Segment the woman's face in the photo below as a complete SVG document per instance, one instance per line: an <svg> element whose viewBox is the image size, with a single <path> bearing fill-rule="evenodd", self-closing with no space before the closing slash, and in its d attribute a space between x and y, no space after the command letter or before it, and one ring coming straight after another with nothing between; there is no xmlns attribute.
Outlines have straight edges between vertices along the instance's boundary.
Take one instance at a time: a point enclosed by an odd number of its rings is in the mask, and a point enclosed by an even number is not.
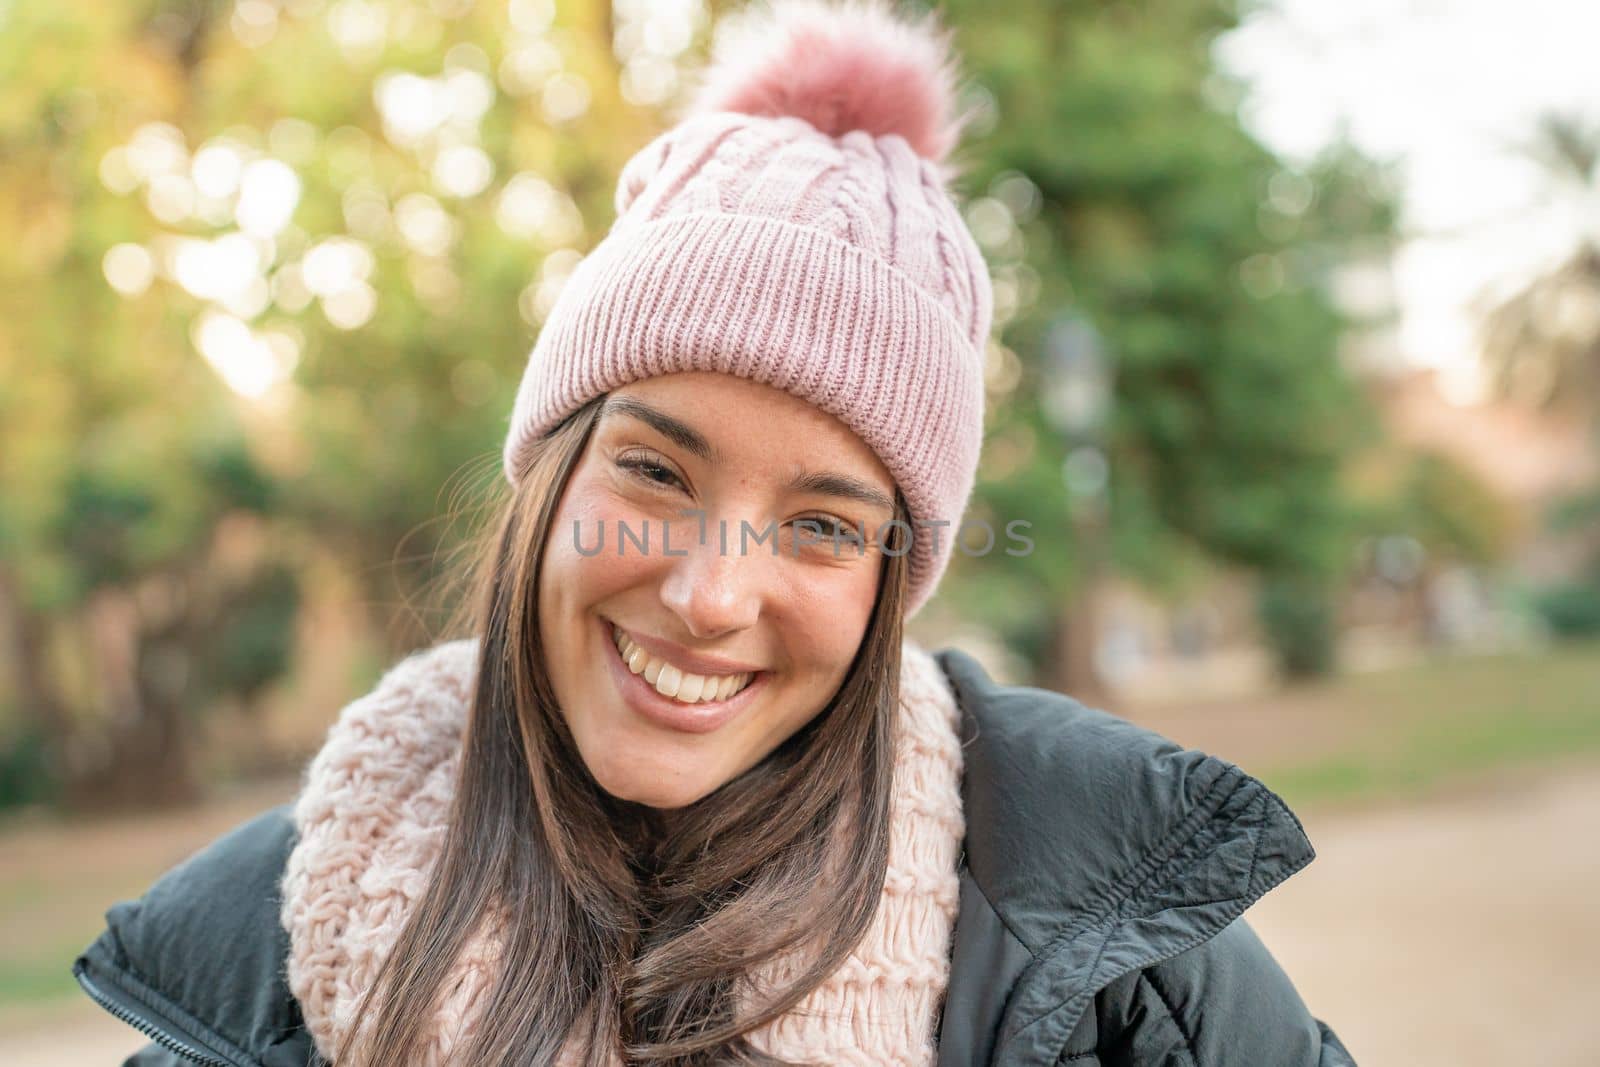
<svg viewBox="0 0 1600 1067"><path fill-rule="evenodd" d="M893 517L894 481L875 454L841 422L782 390L721 373L693 372L648 378L612 392L561 500L544 553L538 616L556 698L582 757L601 787L618 798L661 808L676 808L701 799L754 765L825 707L839 688L862 640L877 595L881 560L879 529ZM835 536L835 520L851 533L864 528L865 546ZM821 525L809 530L795 524L810 518Z"/></svg>

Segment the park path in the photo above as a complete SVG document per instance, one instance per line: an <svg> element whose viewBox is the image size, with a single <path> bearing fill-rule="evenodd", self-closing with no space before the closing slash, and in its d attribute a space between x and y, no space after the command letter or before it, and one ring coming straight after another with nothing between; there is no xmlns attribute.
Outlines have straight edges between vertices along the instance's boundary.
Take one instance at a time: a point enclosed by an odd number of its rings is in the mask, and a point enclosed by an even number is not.
<svg viewBox="0 0 1600 1067"><path fill-rule="evenodd" d="M1588 1067L1600 1064L1600 862L1600 766L1586 766L1501 778L1390 808L1301 813L1319 857L1264 898L1246 914L1315 1013L1338 1032L1362 1067L1502 1067L1506 1064ZM37 1067L113 1066L142 1043L137 1034L84 999L39 1010L35 1018L0 1035L0 1063Z"/></svg>
<svg viewBox="0 0 1600 1067"><path fill-rule="evenodd" d="M1485 1067L1524 1063L1541 1067L1596 1067L1600 1058L1600 768L1592 765L1508 775L1400 807L1306 817L1304 825L1319 855L1312 863L1250 908L1247 917L1290 974L1310 1008L1339 1034L1361 1067Z"/></svg>

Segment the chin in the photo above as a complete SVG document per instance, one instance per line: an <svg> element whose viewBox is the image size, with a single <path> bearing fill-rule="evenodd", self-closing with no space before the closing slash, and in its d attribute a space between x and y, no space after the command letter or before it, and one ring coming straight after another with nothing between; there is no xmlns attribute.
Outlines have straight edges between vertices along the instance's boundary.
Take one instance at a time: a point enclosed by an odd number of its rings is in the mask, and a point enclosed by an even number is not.
<svg viewBox="0 0 1600 1067"><path fill-rule="evenodd" d="M655 784L641 785L635 789L612 789L602 783L602 787L611 795L619 799L662 810L683 808L702 798L709 793L711 789L700 789L664 790Z"/></svg>
<svg viewBox="0 0 1600 1067"><path fill-rule="evenodd" d="M664 810L685 807L714 791L716 783L694 780L677 780L667 767L631 765L627 767L590 766L591 772L602 789L617 799Z"/></svg>

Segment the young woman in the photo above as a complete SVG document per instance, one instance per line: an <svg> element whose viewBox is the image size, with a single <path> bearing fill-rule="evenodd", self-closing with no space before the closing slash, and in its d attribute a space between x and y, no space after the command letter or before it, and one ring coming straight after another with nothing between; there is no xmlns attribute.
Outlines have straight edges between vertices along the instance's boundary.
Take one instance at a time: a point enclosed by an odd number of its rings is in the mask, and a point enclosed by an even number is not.
<svg viewBox="0 0 1600 1067"><path fill-rule="evenodd" d="M992 304L985 265L947 190L954 66L946 33L876 5L777 7L754 48L712 66L693 111L627 163L617 191L618 222L564 289L528 362L504 450L508 503L488 539L466 635L409 657L339 715L294 804L261 815L167 875L141 901L117 905L74 971L92 997L154 1039L130 1064L649 1064L1135 1064L1332 1065L1352 1062L1240 917L1249 904L1312 859L1311 845L1283 801L1238 768L1055 694L995 684L961 652L928 653L902 634L945 570L975 472L982 432L982 363Z"/></svg>

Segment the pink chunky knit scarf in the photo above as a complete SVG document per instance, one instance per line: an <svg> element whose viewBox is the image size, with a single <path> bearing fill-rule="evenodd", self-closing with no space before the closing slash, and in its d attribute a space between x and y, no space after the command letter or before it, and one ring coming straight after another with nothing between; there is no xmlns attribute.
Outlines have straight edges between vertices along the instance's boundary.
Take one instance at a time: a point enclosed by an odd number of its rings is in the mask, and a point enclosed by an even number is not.
<svg viewBox="0 0 1600 1067"><path fill-rule="evenodd" d="M352 1032L356 1002L378 973L440 852L476 667L476 641L464 640L434 646L395 665L370 693L346 706L308 769L293 814L300 835L284 871L281 921L290 935L289 982L318 1048L328 1059ZM958 709L941 670L927 652L908 639L903 646L899 744L896 754L888 873L879 909L866 935L841 967L794 1009L750 1036L757 1048L791 1060L870 1067L931 1064L935 1057L934 1020L948 983L948 953L958 899L957 863L964 824L960 804L961 749L957 737ZM442 1063L475 1032L476 1013L498 976L492 935L469 941L453 971L430 1031L429 1066ZM756 979L781 976L783 960Z"/></svg>

